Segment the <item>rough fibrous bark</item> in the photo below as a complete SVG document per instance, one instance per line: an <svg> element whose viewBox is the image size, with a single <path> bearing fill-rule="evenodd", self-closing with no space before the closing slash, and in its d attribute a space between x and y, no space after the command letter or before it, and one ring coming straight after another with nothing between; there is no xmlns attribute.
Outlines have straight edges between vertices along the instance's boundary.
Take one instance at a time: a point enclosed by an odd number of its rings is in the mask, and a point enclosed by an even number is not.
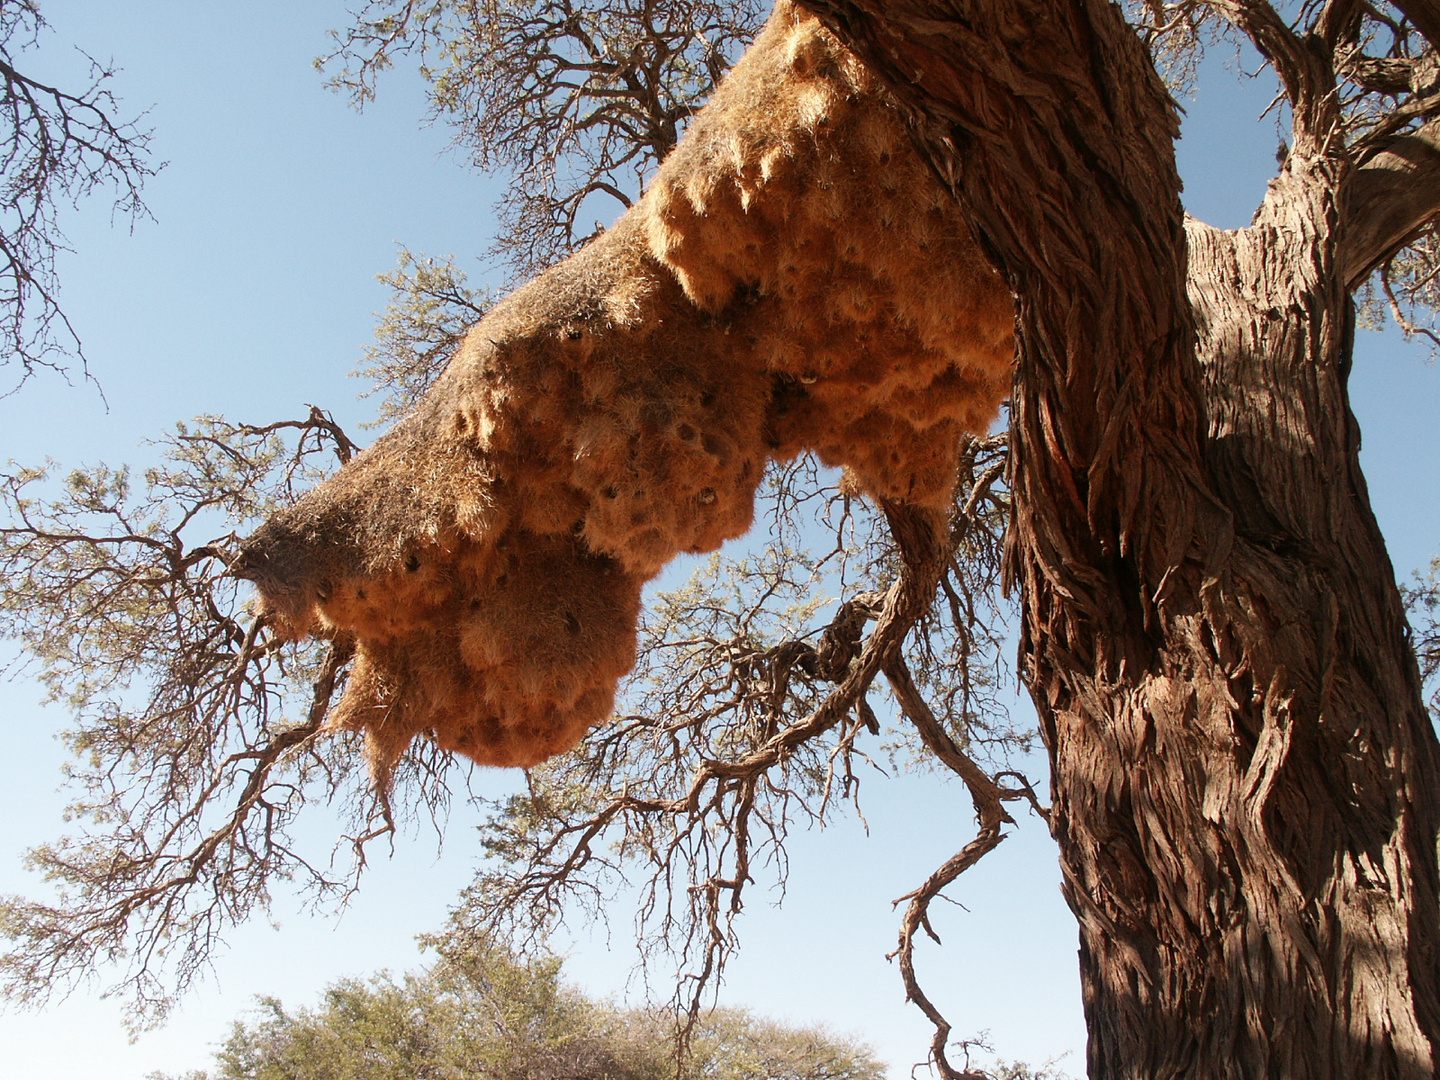
<svg viewBox="0 0 1440 1080"><path fill-rule="evenodd" d="M1091 1077L1433 1077L1440 1048L1439 891L1440 768L1390 567L1357 464L1359 436L1345 390L1354 327L1349 292L1363 272L1436 212L1432 131L1352 170L1327 141L1334 95L1308 92L1319 71L1310 52L1278 55L1277 69L1299 100L1296 146L1252 228L1227 234L1184 221L1173 158L1174 112L1141 46L1114 8L1096 0L809 1L885 81L913 114L922 151L953 187L980 241L1017 293L1019 353L1011 425L1015 511L1009 571L1023 603L1022 662L1052 758L1053 816L1069 902L1078 919ZM1286 49L1285 33L1255 26L1261 48ZM1394 213L1396 190L1413 203Z"/></svg>
<svg viewBox="0 0 1440 1080"><path fill-rule="evenodd" d="M1341 212L1348 224L1338 246L1343 277L1351 288L1359 287L1382 260L1415 235L1435 213L1436 192L1440 192L1440 122L1431 122L1411 135L1397 138L1383 151L1351 173L1341 191Z"/></svg>

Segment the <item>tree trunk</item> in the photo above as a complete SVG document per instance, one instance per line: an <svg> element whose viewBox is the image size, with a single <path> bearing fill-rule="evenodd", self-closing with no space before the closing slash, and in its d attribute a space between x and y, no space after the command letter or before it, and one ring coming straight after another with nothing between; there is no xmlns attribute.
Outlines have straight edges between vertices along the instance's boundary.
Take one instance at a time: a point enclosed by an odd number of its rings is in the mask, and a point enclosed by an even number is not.
<svg viewBox="0 0 1440 1080"><path fill-rule="evenodd" d="M1357 463L1359 436L1345 390L1354 327L1344 246L1347 230L1375 238L1348 218L1346 168L1300 141L1254 227L1231 234L1184 222L1173 158L1174 113L1143 49L1114 8L1097 0L806 0L885 78L916 119L918 137L1017 295L1019 353L1011 422L1014 517L1009 568L1023 604L1022 665L1051 755L1054 815L1068 900L1078 919L1092 1078L1433 1078L1440 1049L1440 871L1440 753L1426 713L1394 578Z"/></svg>

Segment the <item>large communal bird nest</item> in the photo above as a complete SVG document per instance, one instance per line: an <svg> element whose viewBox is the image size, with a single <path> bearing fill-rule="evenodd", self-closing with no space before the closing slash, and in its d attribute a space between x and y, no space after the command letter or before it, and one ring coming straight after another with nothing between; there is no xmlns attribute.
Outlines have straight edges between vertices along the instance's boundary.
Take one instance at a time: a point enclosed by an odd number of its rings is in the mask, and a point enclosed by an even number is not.
<svg viewBox="0 0 1440 1080"><path fill-rule="evenodd" d="M1007 390L1012 353L1012 298L976 249L948 193L920 159L904 118L858 61L812 18L781 2L759 39L722 84L636 206L599 240L514 293L474 327L442 377L410 414L341 472L264 525L247 543L236 572L257 582L268 616L288 634L352 635L357 658L331 725L362 729L381 777L418 734L486 765L531 765L572 746L612 708L616 685L633 664L641 587L679 552L707 552L750 528L755 490L767 461L811 450L874 496L943 510L952 497L960 437L989 427Z"/></svg>

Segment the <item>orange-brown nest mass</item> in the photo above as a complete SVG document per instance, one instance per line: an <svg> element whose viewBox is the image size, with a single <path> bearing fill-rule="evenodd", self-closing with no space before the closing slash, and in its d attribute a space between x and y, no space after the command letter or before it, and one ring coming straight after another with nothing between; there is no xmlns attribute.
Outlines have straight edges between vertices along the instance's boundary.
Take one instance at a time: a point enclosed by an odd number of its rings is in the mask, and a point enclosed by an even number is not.
<svg viewBox="0 0 1440 1080"><path fill-rule="evenodd" d="M918 156L905 120L862 65L815 20L783 1L637 204L594 243L517 291L473 327L443 376L408 416L339 473L264 525L246 544L235 572L257 583L266 613L289 634L353 635L357 660L329 724L363 730L379 778L418 735L483 764L529 766L571 747L612 709L616 685L633 664L642 586L679 552L708 552L750 528L755 490L767 461L812 450L871 495L942 509L952 498L960 436L988 429L1008 388L1012 351L1012 298L975 247L948 193Z"/></svg>

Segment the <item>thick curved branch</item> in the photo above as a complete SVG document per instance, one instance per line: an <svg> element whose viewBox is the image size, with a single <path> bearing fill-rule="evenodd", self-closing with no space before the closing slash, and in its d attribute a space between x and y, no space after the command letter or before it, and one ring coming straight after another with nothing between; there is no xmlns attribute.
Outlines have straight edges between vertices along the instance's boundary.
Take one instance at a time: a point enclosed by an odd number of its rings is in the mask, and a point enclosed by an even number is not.
<svg viewBox="0 0 1440 1080"><path fill-rule="evenodd" d="M1440 0L1395 0L1395 5L1436 49L1440 49Z"/></svg>
<svg viewBox="0 0 1440 1080"><path fill-rule="evenodd" d="M1309 75L1306 49L1303 40L1266 0L1214 0L1209 6L1246 34L1258 49L1274 66L1292 103L1299 101L1315 89L1307 84Z"/></svg>
<svg viewBox="0 0 1440 1080"><path fill-rule="evenodd" d="M1341 208L1346 217L1339 256L1347 284L1352 290L1362 284L1373 270L1407 243L1440 212L1440 121L1432 121L1416 132L1397 139L1353 172L1341 192Z"/></svg>

